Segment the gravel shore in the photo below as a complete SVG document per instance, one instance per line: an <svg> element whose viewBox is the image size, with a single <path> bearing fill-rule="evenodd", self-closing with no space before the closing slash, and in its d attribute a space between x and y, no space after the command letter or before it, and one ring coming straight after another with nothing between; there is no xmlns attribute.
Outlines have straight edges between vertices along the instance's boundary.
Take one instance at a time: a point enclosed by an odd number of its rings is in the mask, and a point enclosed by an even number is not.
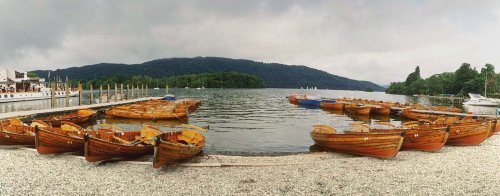
<svg viewBox="0 0 500 196"><path fill-rule="evenodd" d="M316 153L270 157L264 156L254 156L250 157L214 155L201 157L190 161L197 165L211 165L216 167L200 167L172 166L154 170L149 162L116 162L88 163L81 157L73 155L40 155L30 149L0 148L0 195L172 195L232 195L236 194L249 195L282 195L326 195L337 194L376 195L496 195L500 194L500 134L490 138L479 146L461 147L446 146L441 152L433 153L410 151L402 151L393 159L388 160L354 156L338 153Z"/></svg>

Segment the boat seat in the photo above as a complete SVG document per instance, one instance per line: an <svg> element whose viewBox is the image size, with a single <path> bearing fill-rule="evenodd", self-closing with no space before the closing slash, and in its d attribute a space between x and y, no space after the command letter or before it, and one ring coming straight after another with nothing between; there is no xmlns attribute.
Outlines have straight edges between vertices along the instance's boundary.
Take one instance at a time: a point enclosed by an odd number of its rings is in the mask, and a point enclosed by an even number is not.
<svg viewBox="0 0 500 196"><path fill-rule="evenodd" d="M370 132L370 131L369 127L365 124L355 124L353 125L352 125L348 131L351 132L360 132L364 133L366 132Z"/></svg>
<svg viewBox="0 0 500 196"><path fill-rule="evenodd" d="M201 143L204 141L204 137L200 134L196 132L189 130L181 130L181 134L177 136L177 140L186 142L187 144L191 144L196 145Z"/></svg>
<svg viewBox="0 0 500 196"><path fill-rule="evenodd" d="M336 133L336 132L335 128L328 126L329 125L317 124L319 125L314 125L313 128L313 132L316 133L327 133L332 134Z"/></svg>

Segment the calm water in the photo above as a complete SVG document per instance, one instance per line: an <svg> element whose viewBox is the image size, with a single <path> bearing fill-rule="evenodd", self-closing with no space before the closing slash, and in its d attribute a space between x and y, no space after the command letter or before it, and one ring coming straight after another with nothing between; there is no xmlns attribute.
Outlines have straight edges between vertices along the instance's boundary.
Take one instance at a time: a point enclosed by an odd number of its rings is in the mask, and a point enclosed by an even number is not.
<svg viewBox="0 0 500 196"><path fill-rule="evenodd" d="M359 121L367 122L382 121L400 123L398 117L380 117L348 116L344 113L318 109L304 108L288 103L286 96L292 93L307 93L331 98L344 97L349 97L389 101L429 103L429 100L399 95L390 95L379 92L342 91L334 90L309 90L285 89L171 89L170 93L175 94L178 99L185 98L201 99L203 103L200 108L190 115L188 123L200 126L210 125L210 131L206 134L207 140L204 152L210 154L220 153L227 154L280 153L308 152L313 142L309 135L313 125L319 123L331 125L340 131L347 129L352 122ZM113 124L129 130L138 130L144 124L156 126L161 128L167 125L181 123L177 121L142 121L122 119L108 119L101 117L94 124ZM0 112L26 110L50 108L50 100L0 104ZM494 114L495 108L486 108L477 107L473 108L465 108L478 113ZM164 89L149 91L151 96L162 96L166 93ZM65 103L64 99L57 99L58 107L62 107ZM71 105L78 104L78 98L71 98ZM84 97L84 102L88 103L88 93Z"/></svg>

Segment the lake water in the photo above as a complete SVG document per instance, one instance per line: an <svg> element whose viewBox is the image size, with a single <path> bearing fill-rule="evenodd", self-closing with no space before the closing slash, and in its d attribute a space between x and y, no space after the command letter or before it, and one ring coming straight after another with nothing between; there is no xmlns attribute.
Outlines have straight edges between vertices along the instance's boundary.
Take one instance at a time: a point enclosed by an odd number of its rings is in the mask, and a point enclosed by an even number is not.
<svg viewBox="0 0 500 196"><path fill-rule="evenodd" d="M429 104L429 100L422 98L418 98L400 95L391 95L380 92L372 92L329 90L271 89L170 89L170 93L175 94L178 99L187 98L201 99L203 103L194 113L190 114L188 124L203 126L210 125L207 135L207 140L204 152L208 154L258 154L289 153L308 152L313 142L309 134L314 124L325 124L333 126L339 131L347 129L351 123L356 121L369 122L380 121L401 123L397 116L385 117L373 116L369 117L359 116L349 116L344 113L319 109L299 107L289 103L285 97L292 93L305 93L331 98L348 97L389 101L420 103ZM142 125L146 124L160 127L181 123L177 121L144 121L121 119L110 119L100 116L95 124L111 124L122 127L127 130L139 130ZM37 101L0 104L0 111L4 112L50 108L50 100L41 100ZM476 113L494 114L495 108L472 107L467 109ZM155 90L149 89L150 96L164 96L165 89ZM57 99L58 108L65 105L64 99ZM71 98L71 105L78 104L78 98ZM84 103L89 103L88 92L84 97Z"/></svg>

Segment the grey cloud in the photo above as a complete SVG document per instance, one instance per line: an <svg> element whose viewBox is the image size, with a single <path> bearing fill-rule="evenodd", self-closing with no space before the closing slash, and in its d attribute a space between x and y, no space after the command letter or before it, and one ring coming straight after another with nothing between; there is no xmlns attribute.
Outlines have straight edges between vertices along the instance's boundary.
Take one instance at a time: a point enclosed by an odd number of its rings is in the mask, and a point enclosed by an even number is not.
<svg viewBox="0 0 500 196"><path fill-rule="evenodd" d="M22 66L24 70L62 68L103 62L138 63L158 58L204 56L220 56L234 58L245 58L258 61L305 65L324 70L333 74L381 83L402 80L419 64L422 68L422 75L427 76L444 71L454 71L464 60L481 67L487 62L495 65L500 59L496 53L499 49L497 44L500 22L499 2L494 1L292 1L226 1L5 1L0 2L0 66ZM384 73L384 78L369 70L379 70Z"/></svg>

